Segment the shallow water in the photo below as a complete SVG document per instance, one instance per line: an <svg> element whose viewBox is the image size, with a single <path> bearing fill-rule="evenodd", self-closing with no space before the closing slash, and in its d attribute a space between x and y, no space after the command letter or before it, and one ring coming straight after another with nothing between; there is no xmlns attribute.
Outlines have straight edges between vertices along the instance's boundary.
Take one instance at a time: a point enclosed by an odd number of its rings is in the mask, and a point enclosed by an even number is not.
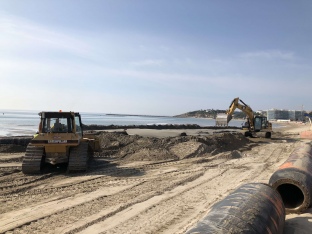
<svg viewBox="0 0 312 234"><path fill-rule="evenodd" d="M111 115L107 115L104 113L83 113L82 111L81 115L83 124L88 125L94 124L99 125L107 125L105 126L114 125L151 125L180 124L196 124L203 127L206 126L215 126L215 119L191 118L160 117L148 116L131 116ZM29 135L33 135L37 131L39 122L39 111L30 111L8 110L0 110L0 136L8 136ZM231 120L228 126L232 126L241 127L244 120Z"/></svg>

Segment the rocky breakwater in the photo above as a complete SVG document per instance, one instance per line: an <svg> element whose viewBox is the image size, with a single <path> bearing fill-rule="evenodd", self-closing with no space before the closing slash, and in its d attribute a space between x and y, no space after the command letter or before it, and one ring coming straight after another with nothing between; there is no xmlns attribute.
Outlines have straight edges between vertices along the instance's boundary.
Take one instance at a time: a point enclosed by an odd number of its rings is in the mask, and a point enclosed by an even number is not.
<svg viewBox="0 0 312 234"><path fill-rule="evenodd" d="M241 129L238 127L232 127L234 126L228 127L208 126L203 127L196 124L168 124L164 125L83 125L83 129L86 130L94 130L123 129Z"/></svg>

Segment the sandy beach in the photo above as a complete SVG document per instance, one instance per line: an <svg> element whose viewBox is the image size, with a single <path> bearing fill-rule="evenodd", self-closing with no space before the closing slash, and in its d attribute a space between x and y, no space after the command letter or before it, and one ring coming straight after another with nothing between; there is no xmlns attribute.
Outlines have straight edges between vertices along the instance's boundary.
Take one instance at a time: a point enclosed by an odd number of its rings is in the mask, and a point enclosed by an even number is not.
<svg viewBox="0 0 312 234"><path fill-rule="evenodd" d="M246 138L237 130L194 129L168 130L129 129L126 136L121 129L116 134L116 130L106 131L100 135L101 152L95 155L90 164L90 168L87 173L66 174L63 168L50 168L41 175L31 176L21 174L21 164L24 153L22 147L15 151L9 145L0 145L0 179L1 183L0 196L0 233L167 233L184 233L202 219L212 205L219 201L242 184L253 182L267 183L274 172L289 156L297 146L308 140L299 139L299 133L309 129L309 125L297 123L284 123L274 130L272 139L258 138ZM301 214L288 214L283 234L300 233L312 233L312 208ZM180 136L183 132L187 136Z"/></svg>

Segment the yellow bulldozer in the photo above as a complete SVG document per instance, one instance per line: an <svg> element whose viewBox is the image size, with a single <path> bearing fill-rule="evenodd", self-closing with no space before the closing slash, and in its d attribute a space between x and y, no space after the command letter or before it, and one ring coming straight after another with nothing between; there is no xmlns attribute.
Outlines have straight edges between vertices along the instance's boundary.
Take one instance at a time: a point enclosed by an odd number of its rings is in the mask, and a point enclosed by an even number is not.
<svg viewBox="0 0 312 234"><path fill-rule="evenodd" d="M84 136L80 113L66 112L58 111L60 112L39 112L40 119L39 128L37 133L26 148L26 152L22 164L22 172L25 174L38 174L42 173L44 165L48 163L53 165L62 164L67 164L67 172L81 172L87 170L89 158L93 155L93 152L99 150L99 141L93 136L88 138Z"/></svg>

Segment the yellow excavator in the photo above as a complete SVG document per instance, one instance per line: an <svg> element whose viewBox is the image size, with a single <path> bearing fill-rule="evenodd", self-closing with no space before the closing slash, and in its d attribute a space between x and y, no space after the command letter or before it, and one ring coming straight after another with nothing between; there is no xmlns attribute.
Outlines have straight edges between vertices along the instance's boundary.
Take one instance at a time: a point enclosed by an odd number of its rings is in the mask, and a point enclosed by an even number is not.
<svg viewBox="0 0 312 234"><path fill-rule="evenodd" d="M232 119L232 115L234 112L236 108L237 108L244 112L247 116L247 120L243 126L242 128L245 132L245 136L253 137L255 136L257 132L264 132L265 134L264 133L265 138L271 138L272 132L272 123L269 122L265 116L258 116L260 115L255 116L253 111L250 106L237 97L231 103L228 110L226 110L227 120L227 124Z"/></svg>
<svg viewBox="0 0 312 234"><path fill-rule="evenodd" d="M93 152L99 150L99 141L91 136L88 139L84 134L82 128L81 117L79 113L58 111L60 112L40 112L39 114L40 118L39 129L37 133L26 148L26 152L22 164L22 172L25 174L38 174L43 171L44 165L48 163L54 165L59 164L63 164L67 165L67 172L79 172L87 170L89 157L92 156Z"/></svg>

